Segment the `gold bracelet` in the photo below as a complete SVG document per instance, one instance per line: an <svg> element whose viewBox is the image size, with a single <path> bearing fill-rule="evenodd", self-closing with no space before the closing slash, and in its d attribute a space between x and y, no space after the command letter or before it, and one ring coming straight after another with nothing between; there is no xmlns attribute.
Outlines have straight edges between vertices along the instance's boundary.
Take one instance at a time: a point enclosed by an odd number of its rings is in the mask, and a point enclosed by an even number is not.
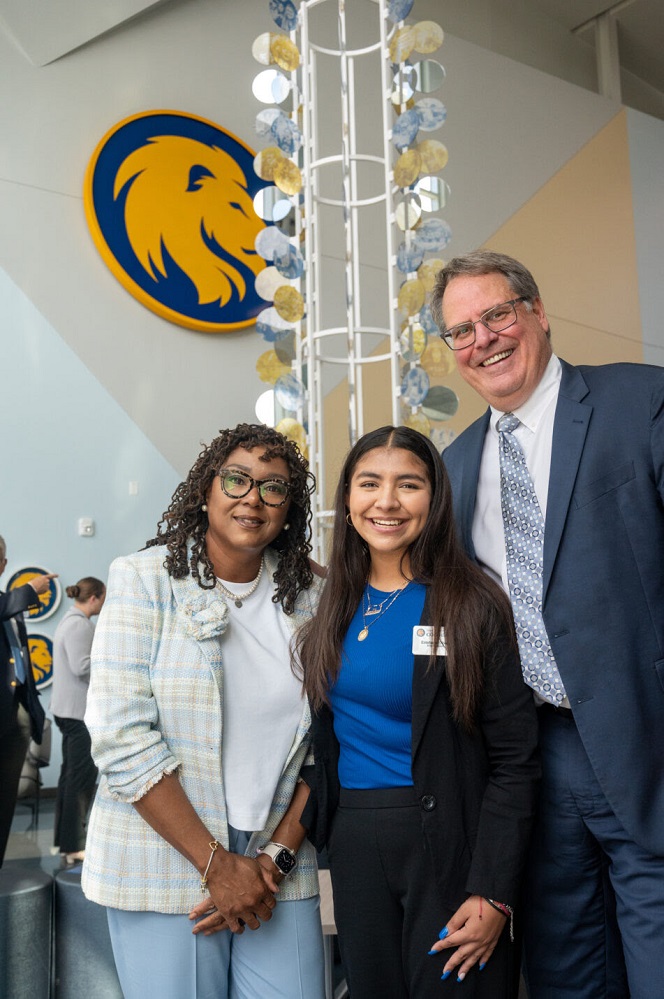
<svg viewBox="0 0 664 999"><path fill-rule="evenodd" d="M208 875L214 855L220 845L216 839L208 843L211 851L207 865L200 881L200 889L203 894L207 894L207 887Z"/></svg>

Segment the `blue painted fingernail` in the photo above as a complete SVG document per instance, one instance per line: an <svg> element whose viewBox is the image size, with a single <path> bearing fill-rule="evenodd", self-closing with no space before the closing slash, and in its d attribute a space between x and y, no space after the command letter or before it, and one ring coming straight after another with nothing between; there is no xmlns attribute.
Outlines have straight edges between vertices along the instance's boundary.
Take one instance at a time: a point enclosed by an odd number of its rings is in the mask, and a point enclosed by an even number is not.
<svg viewBox="0 0 664 999"><path fill-rule="evenodd" d="M440 952L433 949L428 952L428 955L435 955L439 953L441 953Z"/></svg>
<svg viewBox="0 0 664 999"><path fill-rule="evenodd" d="M449 928L445 927L440 931L439 935L439 939L442 940L446 938L448 934L448 929Z"/></svg>
<svg viewBox="0 0 664 999"><path fill-rule="evenodd" d="M485 968L486 964L486 962L484 962L479 964L479 971L481 971Z"/></svg>
<svg viewBox="0 0 664 999"><path fill-rule="evenodd" d="M451 975L451 971L447 971L441 976L441 980L444 981Z"/></svg>

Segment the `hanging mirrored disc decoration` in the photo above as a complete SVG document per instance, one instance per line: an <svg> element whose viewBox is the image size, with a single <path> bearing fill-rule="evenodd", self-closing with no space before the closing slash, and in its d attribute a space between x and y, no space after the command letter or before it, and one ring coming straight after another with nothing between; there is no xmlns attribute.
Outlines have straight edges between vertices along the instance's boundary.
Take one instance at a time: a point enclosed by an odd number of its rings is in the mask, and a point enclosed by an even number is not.
<svg viewBox="0 0 664 999"><path fill-rule="evenodd" d="M448 246L452 238L452 232L448 223L443 220L434 218L430 218L420 223L415 232L415 242L425 253L441 251Z"/></svg>
<svg viewBox="0 0 664 999"><path fill-rule="evenodd" d="M420 311L419 316L420 323L429 337L436 336L440 333L434 319L429 304L425 304Z"/></svg>
<svg viewBox="0 0 664 999"><path fill-rule="evenodd" d="M409 362L417 362L426 350L427 342L427 336L419 323L411 321L404 324L399 339L399 346L401 355L404 361Z"/></svg>
<svg viewBox="0 0 664 999"><path fill-rule="evenodd" d="M437 274L442 270L445 265L445 261L440 258L429 258L423 262L417 271L417 275L423 286L427 295L432 292Z"/></svg>
<svg viewBox="0 0 664 999"><path fill-rule="evenodd" d="M260 355L256 363L256 370L260 379L266 383L274 385L278 378L282 377L290 373L290 365L284 364L277 355L273 348Z"/></svg>
<svg viewBox="0 0 664 999"><path fill-rule="evenodd" d="M406 61L413 50L415 41L412 26L404 26L396 31L390 42L389 49L390 58L393 63L400 63Z"/></svg>
<svg viewBox="0 0 664 999"><path fill-rule="evenodd" d="M274 172L274 181L278 188L286 194L292 196L298 194L302 188L302 175L298 166L289 159L282 159L276 166Z"/></svg>
<svg viewBox="0 0 664 999"><path fill-rule="evenodd" d="M273 122L284 112L277 108L265 108L258 113L256 117L255 130L258 136L263 137L269 134L271 130Z"/></svg>
<svg viewBox="0 0 664 999"><path fill-rule="evenodd" d="M304 261L301 253L298 248L287 242L287 245L278 247L275 251L273 257L273 261L277 270L282 276L292 280L299 278L303 274L304 268Z"/></svg>
<svg viewBox="0 0 664 999"><path fill-rule="evenodd" d="M264 180L273 181L277 163L283 159L283 155L279 147L271 146L260 151L254 158L254 170L258 177Z"/></svg>
<svg viewBox="0 0 664 999"><path fill-rule="evenodd" d="M300 62L300 53L296 45L287 37L280 35L271 35L270 48L271 55L275 63L283 70L289 72L293 72L298 69Z"/></svg>
<svg viewBox="0 0 664 999"><path fill-rule="evenodd" d="M404 375L401 384L401 397L411 406L417 406L421 405L429 390L430 384L428 374L420 367L415 367L407 370Z"/></svg>
<svg viewBox="0 0 664 999"><path fill-rule="evenodd" d="M415 185L414 189L418 194L423 211L430 212L435 212L441 210L447 206L449 200L450 190L449 185L439 177L435 176L423 176Z"/></svg>
<svg viewBox="0 0 664 999"><path fill-rule="evenodd" d="M271 132L280 150L288 156L293 156L302 144L302 135L296 123L281 111L278 116L273 121L271 127Z"/></svg>
<svg viewBox="0 0 664 999"><path fill-rule="evenodd" d="M301 381L292 373L278 378L275 384L275 395L280 406L287 411L294 411L303 404L305 391Z"/></svg>
<svg viewBox="0 0 664 999"><path fill-rule="evenodd" d="M293 330L283 331L279 337L274 340L274 349L279 359L285 364L289 364L296 358L295 333Z"/></svg>
<svg viewBox="0 0 664 999"><path fill-rule="evenodd" d="M306 440L306 432L304 426L293 418L289 417L285 417L277 423L276 430L289 440L296 444L303 456L308 460L308 450Z"/></svg>
<svg viewBox="0 0 664 999"><path fill-rule="evenodd" d="M272 224L261 230L255 240L255 249L257 253L267 261L273 261L274 255L277 250L282 251L284 246L289 246L288 237Z"/></svg>
<svg viewBox="0 0 664 999"><path fill-rule="evenodd" d="M389 20L395 23L404 20L409 14L412 9L415 0L388 0L388 6L387 10Z"/></svg>
<svg viewBox="0 0 664 999"><path fill-rule="evenodd" d="M418 52L422 54L429 54L434 52L442 45L444 38L444 33L442 27L434 21L422 21L413 26L412 30L413 42L413 48Z"/></svg>
<svg viewBox="0 0 664 999"><path fill-rule="evenodd" d="M433 131L442 126L446 120L447 114L446 108L441 101L436 98L426 97L418 101L415 105L413 109L417 115L419 123L419 127L424 131Z"/></svg>
<svg viewBox="0 0 664 999"><path fill-rule="evenodd" d="M428 340L427 348L421 359L422 366L427 372L432 379L445 378L454 371L455 367L454 354L439 337L433 337Z"/></svg>
<svg viewBox="0 0 664 999"><path fill-rule="evenodd" d="M252 44L252 54L254 58L259 64L266 65L270 65L272 58L270 52L271 33L266 32L257 37Z"/></svg>
<svg viewBox="0 0 664 999"><path fill-rule="evenodd" d="M414 87L413 83L415 72L415 67L408 63L399 65L394 73L392 87L390 93L391 102L396 106L404 105L411 100L414 94Z"/></svg>
<svg viewBox="0 0 664 999"><path fill-rule="evenodd" d="M281 317L274 306L272 306L261 311L257 317L256 328L257 332L268 342L274 342L287 333L294 333L292 326Z"/></svg>
<svg viewBox="0 0 664 999"><path fill-rule="evenodd" d="M397 206L395 210L395 220L397 225L401 231L405 231L414 229L421 217L422 212L419 200L415 194L408 194Z"/></svg>
<svg viewBox="0 0 664 999"><path fill-rule="evenodd" d="M255 282L255 288L258 295L265 300L272 302L277 288L283 285L283 277L275 266L268 266L261 271L256 277Z"/></svg>
<svg viewBox="0 0 664 999"><path fill-rule="evenodd" d="M266 69L257 74L252 84L252 91L255 97L264 104L281 104L287 97L291 89L291 85L287 78L279 70L271 69Z"/></svg>
<svg viewBox="0 0 664 999"><path fill-rule="evenodd" d="M301 294L292 285L283 285L276 290L274 297L274 306L279 315L285 320L290 323L296 322L303 318L304 314L304 300Z"/></svg>
<svg viewBox="0 0 664 999"><path fill-rule="evenodd" d="M269 0L269 8L271 16L277 25L284 30L288 31L292 31L296 30L298 22L298 16L296 7L291 0Z"/></svg>
<svg viewBox="0 0 664 999"><path fill-rule="evenodd" d="M428 392L422 404L422 410L429 419L436 421L444 421L454 416L458 410L459 402L457 395L449 388L442 386L433 386Z"/></svg>
<svg viewBox="0 0 664 999"><path fill-rule="evenodd" d="M273 186L264 188L256 194L253 201L254 209L259 217L270 222L277 222L283 219L288 215L292 208L292 202L276 187Z"/></svg>
<svg viewBox="0 0 664 999"><path fill-rule="evenodd" d="M417 135L420 125L419 117L414 107L398 117L393 126L392 133L392 142L400 150L408 146L412 145Z"/></svg>
<svg viewBox="0 0 664 999"><path fill-rule="evenodd" d="M417 179L421 168L421 157L419 153L416 149L406 149L398 158L395 164L393 173L395 182L399 187L404 188L410 187Z"/></svg>
<svg viewBox="0 0 664 999"><path fill-rule="evenodd" d="M433 174L443 169L447 164L449 157L448 150L441 142L431 139L427 139L420 141L417 145L417 150L420 154L423 174Z"/></svg>
<svg viewBox="0 0 664 999"><path fill-rule="evenodd" d="M438 89L444 81L446 76L446 72L442 64L433 60L424 60L414 64L413 84L416 90L422 93L431 93Z"/></svg>
<svg viewBox="0 0 664 999"><path fill-rule="evenodd" d="M422 411L418 410L416 413L409 412L408 414L404 419L404 425L422 434L426 437L429 437L431 430L431 425L428 419Z"/></svg>
<svg viewBox="0 0 664 999"><path fill-rule="evenodd" d="M400 312L406 316L411 316L419 312L424 302L425 295L423 285L417 278L404 282L399 290L398 297L398 307Z"/></svg>
<svg viewBox="0 0 664 999"><path fill-rule="evenodd" d="M424 255L422 250L411 242L409 246L405 241L401 243L397 251L396 260L396 265L399 271L405 274L416 272L422 263Z"/></svg>

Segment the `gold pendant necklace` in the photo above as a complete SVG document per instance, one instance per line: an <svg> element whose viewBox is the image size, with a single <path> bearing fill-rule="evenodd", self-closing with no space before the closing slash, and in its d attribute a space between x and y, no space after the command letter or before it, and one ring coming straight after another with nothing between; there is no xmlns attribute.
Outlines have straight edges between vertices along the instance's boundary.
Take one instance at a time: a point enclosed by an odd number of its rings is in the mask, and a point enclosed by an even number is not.
<svg viewBox="0 0 664 999"><path fill-rule="evenodd" d="M357 640L362 643L367 637L369 633L369 628L383 616L395 602L401 593L411 584L409 580L405 586L392 592L379 606L379 610L371 612L377 615L367 624L366 616L370 613L368 609L371 605L368 590L368 583L363 596L362 608L363 618L363 626L358 634ZM366 598L367 608L365 608L365 596Z"/></svg>

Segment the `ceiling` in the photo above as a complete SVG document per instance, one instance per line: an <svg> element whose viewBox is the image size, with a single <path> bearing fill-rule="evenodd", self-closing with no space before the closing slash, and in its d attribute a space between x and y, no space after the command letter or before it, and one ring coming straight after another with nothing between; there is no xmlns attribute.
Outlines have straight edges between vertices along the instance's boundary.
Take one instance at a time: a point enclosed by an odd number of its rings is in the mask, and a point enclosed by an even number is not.
<svg viewBox="0 0 664 999"><path fill-rule="evenodd" d="M45 65L132 18L173 0L53 0L0 0L0 26L34 65ZM664 94L664 21L663 0L543 0L528 0L531 8L552 19L571 32L578 32L585 43L594 44L592 19L609 10L617 22L620 61L623 68Z"/></svg>

